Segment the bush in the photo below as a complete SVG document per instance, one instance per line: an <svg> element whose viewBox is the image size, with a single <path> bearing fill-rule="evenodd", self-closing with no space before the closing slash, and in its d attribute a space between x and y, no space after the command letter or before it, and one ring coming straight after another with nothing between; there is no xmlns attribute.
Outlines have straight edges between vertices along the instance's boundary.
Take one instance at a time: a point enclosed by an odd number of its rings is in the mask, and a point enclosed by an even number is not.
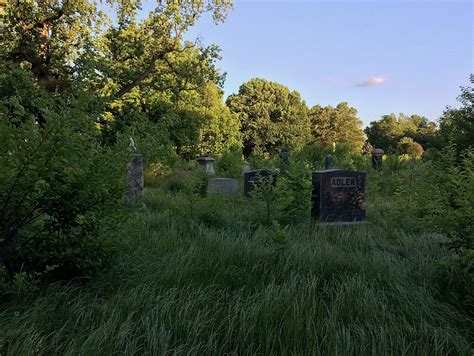
<svg viewBox="0 0 474 356"><path fill-rule="evenodd" d="M242 154L241 150L236 149L226 152L215 162L216 172L220 177L235 178L240 178L242 174L242 167L244 162L242 160Z"/></svg>
<svg viewBox="0 0 474 356"><path fill-rule="evenodd" d="M158 163L153 163L148 166L144 171L144 182L147 187L157 187L161 185L171 173L171 167L165 163L161 162L156 162Z"/></svg>
<svg viewBox="0 0 474 356"><path fill-rule="evenodd" d="M80 93L74 93L52 96L41 91L27 72L15 67L11 67L0 75L0 145L0 209L2 217L0 224L0 262L7 264L10 275L19 271L39 274L44 279L70 278L91 273L103 266L108 254L107 239L116 223L114 219L120 213L124 191L124 176L127 154L123 144L108 148L101 146L95 120L99 106L96 101Z"/></svg>

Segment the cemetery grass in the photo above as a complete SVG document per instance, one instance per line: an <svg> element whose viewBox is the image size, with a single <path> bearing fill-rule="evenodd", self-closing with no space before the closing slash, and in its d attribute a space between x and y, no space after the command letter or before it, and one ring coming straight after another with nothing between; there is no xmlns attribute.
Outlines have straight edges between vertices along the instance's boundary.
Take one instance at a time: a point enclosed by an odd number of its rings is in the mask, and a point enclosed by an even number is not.
<svg viewBox="0 0 474 356"><path fill-rule="evenodd" d="M287 242L274 243L275 228L246 223L258 218L258 209L249 207L245 199L205 198L189 199L185 196L155 189L146 191L146 209L137 210L123 225L123 237L115 245L115 259L110 270L85 282L53 285L39 295L12 301L0 310L0 355L7 355L68 355L124 354L223 355L354 355L471 355L473 350L472 321L453 306L442 302L438 295L436 264L446 253L439 235L408 233L381 223L380 216L369 216L370 223L349 227L322 227L308 221L284 230ZM381 199L370 204L383 204ZM391 202L383 201L388 209Z"/></svg>

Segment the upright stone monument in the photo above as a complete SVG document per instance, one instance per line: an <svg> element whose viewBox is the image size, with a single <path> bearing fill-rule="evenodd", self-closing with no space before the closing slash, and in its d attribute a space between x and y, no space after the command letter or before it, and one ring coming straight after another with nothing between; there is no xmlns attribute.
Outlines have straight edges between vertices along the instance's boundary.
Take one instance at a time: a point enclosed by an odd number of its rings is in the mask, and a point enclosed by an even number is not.
<svg viewBox="0 0 474 356"><path fill-rule="evenodd" d="M243 177L245 174L246 173L251 171L251 168L249 164L248 163L244 163L241 167L241 172Z"/></svg>
<svg viewBox="0 0 474 356"><path fill-rule="evenodd" d="M329 169L333 167L334 161L334 159L332 155L327 155L325 158L325 169Z"/></svg>
<svg viewBox="0 0 474 356"><path fill-rule="evenodd" d="M255 189L259 187L263 184L269 184L276 185L277 175L278 175L276 171L268 169L258 169L244 173L244 196L250 196L251 192Z"/></svg>
<svg viewBox="0 0 474 356"><path fill-rule="evenodd" d="M365 218L365 188L366 176L365 172L354 171L338 169L327 169L318 171L312 173L312 183L313 187L312 194L312 217L323 223L351 223L362 222Z"/></svg>
<svg viewBox="0 0 474 356"><path fill-rule="evenodd" d="M384 153L384 151L383 150L379 148L375 148L372 152L372 165L373 169L380 169L382 166L382 160Z"/></svg>
<svg viewBox="0 0 474 356"><path fill-rule="evenodd" d="M238 192L238 180L230 178L209 178L208 183L207 192L212 194L213 193L228 195L236 195Z"/></svg>
<svg viewBox="0 0 474 356"><path fill-rule="evenodd" d="M283 146L280 152L279 156L282 162L283 173L285 174L289 174L289 154L288 150L286 146Z"/></svg>
<svg viewBox="0 0 474 356"><path fill-rule="evenodd" d="M195 160L202 166L206 174L215 174L213 163L215 160L214 158L210 157L200 157Z"/></svg>
<svg viewBox="0 0 474 356"><path fill-rule="evenodd" d="M141 154L132 154L131 158L127 165L127 179L128 191L126 197L127 203L133 203L139 198L143 197L144 187L144 183L143 162Z"/></svg>

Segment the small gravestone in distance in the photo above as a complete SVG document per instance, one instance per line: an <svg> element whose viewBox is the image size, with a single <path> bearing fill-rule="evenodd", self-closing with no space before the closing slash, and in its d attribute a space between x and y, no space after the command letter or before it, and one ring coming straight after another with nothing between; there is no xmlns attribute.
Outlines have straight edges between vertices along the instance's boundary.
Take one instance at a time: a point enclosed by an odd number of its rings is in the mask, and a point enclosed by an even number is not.
<svg viewBox="0 0 474 356"><path fill-rule="evenodd" d="M379 148L375 148L372 152L372 165L373 169L380 169L382 166L382 160L384 153L384 151L383 150Z"/></svg>
<svg viewBox="0 0 474 356"><path fill-rule="evenodd" d="M259 187L263 184L269 184L275 185L277 178L277 172L273 170L267 169L258 169L244 173L244 195L249 196L253 190Z"/></svg>
<svg viewBox="0 0 474 356"><path fill-rule="evenodd" d="M210 157L200 157L196 159L196 160L204 170L206 174L211 174L211 175L215 173L213 165L213 163L215 160L214 158Z"/></svg>
<svg viewBox="0 0 474 356"><path fill-rule="evenodd" d="M282 161L283 165L283 169L286 174L288 172L289 164L289 154L288 150L286 146L283 146L280 152L279 156Z"/></svg>
<svg viewBox="0 0 474 356"><path fill-rule="evenodd" d="M332 168L332 167L334 163L334 159L332 155L327 155L325 158L325 169L329 169Z"/></svg>
<svg viewBox="0 0 474 356"><path fill-rule="evenodd" d="M207 192L212 194L213 193L228 195L232 196L238 194L238 180L229 178L209 178L208 183Z"/></svg>
<svg viewBox="0 0 474 356"><path fill-rule="evenodd" d="M244 163L241 168L241 172L243 177L245 174L246 173L251 171L251 168L249 164L248 163Z"/></svg>
<svg viewBox="0 0 474 356"><path fill-rule="evenodd" d="M131 158L127 165L127 183L128 189L126 197L127 203L131 204L135 202L139 198L143 197L144 187L143 161L141 154L132 154Z"/></svg>
<svg viewBox="0 0 474 356"><path fill-rule="evenodd" d="M312 176L312 183L313 187L312 194L312 217L318 220L322 223L353 223L362 222L365 218L365 188L366 176L365 172L352 171L339 169L327 169L314 172Z"/></svg>

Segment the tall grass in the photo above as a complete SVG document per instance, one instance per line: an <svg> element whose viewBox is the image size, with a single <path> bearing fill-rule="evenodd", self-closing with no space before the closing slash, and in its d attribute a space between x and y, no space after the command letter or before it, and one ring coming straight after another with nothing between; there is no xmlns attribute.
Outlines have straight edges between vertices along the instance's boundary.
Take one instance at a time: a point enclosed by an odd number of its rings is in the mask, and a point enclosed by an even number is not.
<svg viewBox="0 0 474 356"><path fill-rule="evenodd" d="M444 255L441 236L427 234L415 235L394 229L381 228L370 223L351 227L323 227L310 223L293 226L287 231L288 243L282 247L272 243L272 229L246 223L253 213L246 200L232 199L198 198L191 209L186 197L153 190L146 194L147 209L134 213L127 224L121 241L117 245L117 257L112 268L86 284L56 285L31 300L15 300L0 310L0 355L7 355L95 355L100 354L149 355L353 355L471 355L473 350L472 322L453 307L438 301L434 278L434 263Z"/></svg>

